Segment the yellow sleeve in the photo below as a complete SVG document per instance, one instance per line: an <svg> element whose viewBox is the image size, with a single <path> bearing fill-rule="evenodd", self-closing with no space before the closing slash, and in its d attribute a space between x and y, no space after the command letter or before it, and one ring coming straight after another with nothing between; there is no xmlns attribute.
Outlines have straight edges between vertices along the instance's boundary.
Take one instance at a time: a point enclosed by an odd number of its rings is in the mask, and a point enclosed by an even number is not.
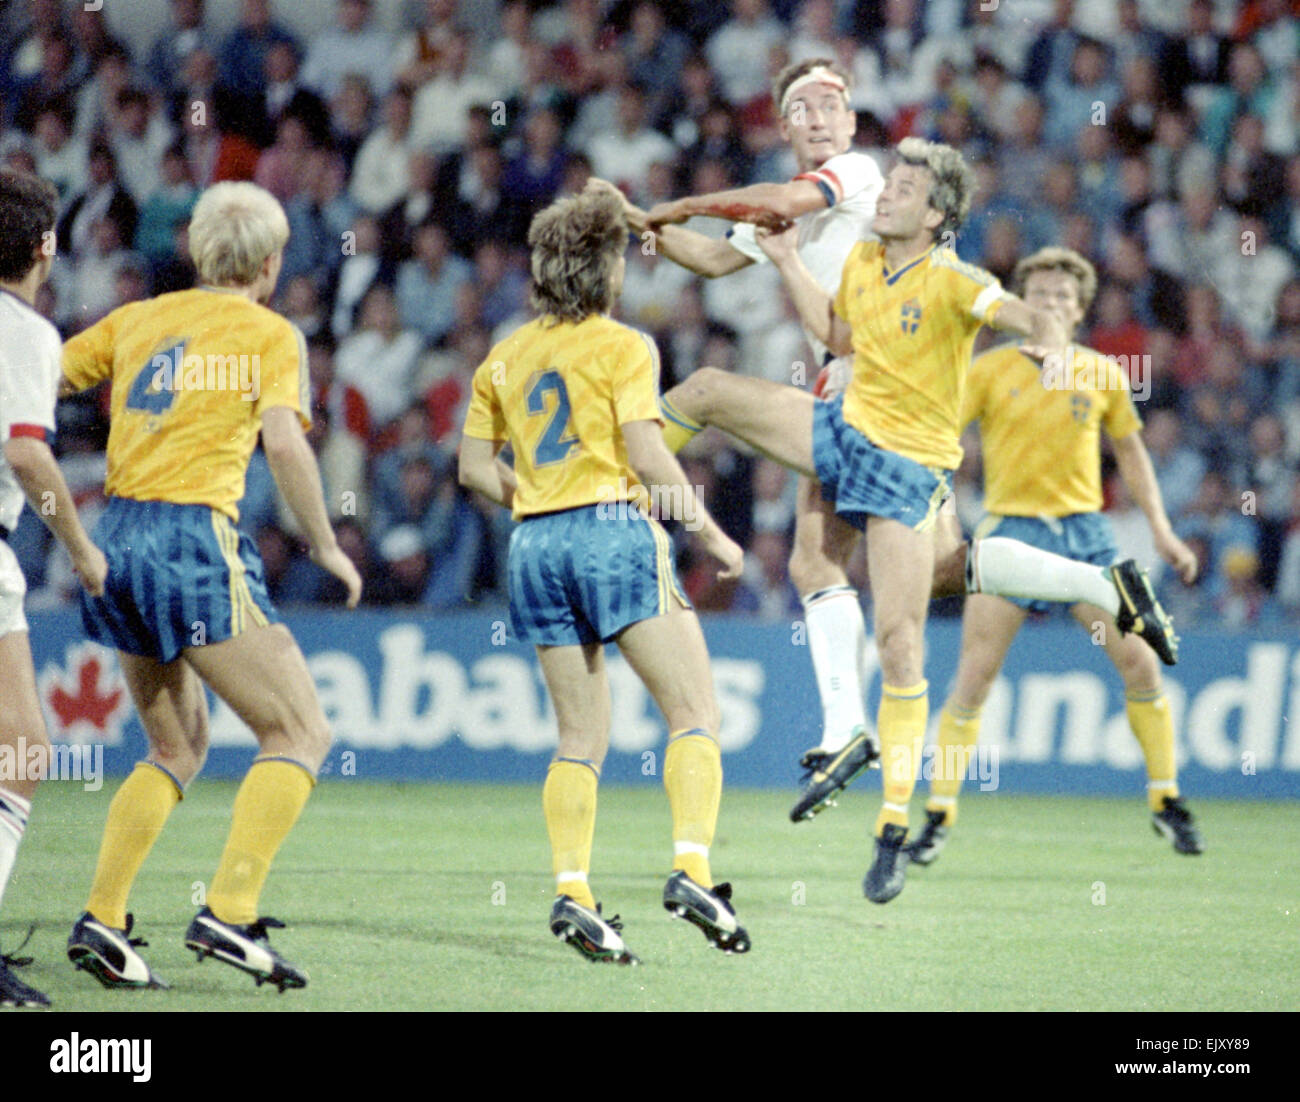
<svg viewBox="0 0 1300 1102"><path fill-rule="evenodd" d="M629 331L627 342L613 373L615 384L613 397L615 421L620 425L633 421L654 420L663 422L658 402L660 366L659 352L652 338L638 331Z"/></svg>
<svg viewBox="0 0 1300 1102"><path fill-rule="evenodd" d="M1107 374L1106 394L1108 400L1102 423L1107 434L1113 440L1122 439L1141 429L1142 421L1134 405L1127 375L1113 360L1098 356Z"/></svg>
<svg viewBox="0 0 1300 1102"><path fill-rule="evenodd" d="M947 276L946 287L951 303L976 327L990 324L1001 306L1004 298L1004 291L998 279L991 273L977 266L960 260L951 250L943 249L936 254L935 264L944 269Z"/></svg>
<svg viewBox="0 0 1300 1102"><path fill-rule="evenodd" d="M472 395L466 414L463 434L470 437L494 441L508 441L508 432L502 408L497 399L491 376L493 364L501 361L489 359L480 364L474 375Z"/></svg>
<svg viewBox="0 0 1300 1102"><path fill-rule="evenodd" d="M112 373L117 310L98 322L70 339L63 345L62 366L63 377L78 391L87 389L110 377Z"/></svg>
<svg viewBox="0 0 1300 1102"><path fill-rule="evenodd" d="M310 377L305 339L298 327L284 319L278 317L261 358L258 382L257 413L260 418L266 409L282 406L290 408L297 412L304 430L311 427L311 412Z"/></svg>

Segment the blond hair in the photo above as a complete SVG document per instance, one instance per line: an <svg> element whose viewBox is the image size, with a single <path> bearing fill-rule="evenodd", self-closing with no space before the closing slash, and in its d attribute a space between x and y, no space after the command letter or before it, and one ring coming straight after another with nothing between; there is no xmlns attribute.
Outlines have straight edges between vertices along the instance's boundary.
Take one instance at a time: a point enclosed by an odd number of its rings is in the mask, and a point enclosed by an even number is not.
<svg viewBox="0 0 1300 1102"><path fill-rule="evenodd" d="M1014 270L1012 283L1016 294L1023 295L1029 277L1036 272L1055 271L1063 272L1076 280L1080 307L1086 313L1094 299L1098 283L1095 268L1086 258L1073 250L1057 246L1047 246L1020 260Z"/></svg>
<svg viewBox="0 0 1300 1102"><path fill-rule="evenodd" d="M530 226L527 241L531 250L532 306L540 313L561 321L579 322L591 315L608 312L613 304L612 271L627 245L628 229L620 199L606 193L588 193L557 200L535 216Z"/></svg>
<svg viewBox="0 0 1300 1102"><path fill-rule="evenodd" d="M200 197L192 214L189 229L190 253L202 281L215 286L249 286L255 282L266 259L283 248L289 237L289 227L284 210L274 196L259 186L248 182L222 182L209 187Z"/></svg>
<svg viewBox="0 0 1300 1102"><path fill-rule="evenodd" d="M934 178L928 201L929 205L942 214L943 220L934 231L933 236L936 241L947 232L955 233L969 214L976 181L974 173L959 151L950 146L916 137L908 137L897 143L897 152L903 163L926 168Z"/></svg>

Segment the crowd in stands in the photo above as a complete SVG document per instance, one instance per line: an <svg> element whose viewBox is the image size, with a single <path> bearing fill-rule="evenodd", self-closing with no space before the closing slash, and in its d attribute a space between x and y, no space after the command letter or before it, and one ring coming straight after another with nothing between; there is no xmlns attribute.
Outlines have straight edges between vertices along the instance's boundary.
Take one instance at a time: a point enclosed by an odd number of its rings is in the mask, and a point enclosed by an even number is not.
<svg viewBox="0 0 1300 1102"><path fill-rule="evenodd" d="M1188 589L1159 568L1143 519L1107 462L1107 504L1123 551L1149 564L1179 625L1267 626L1300 618L1300 6L1290 0L1087 0L712 0L708 2L427 0L380 11L368 0L337 0L329 20L304 37L281 22L290 0L240 0L236 28L218 36L203 0L175 0L147 51L114 34L113 4L28 0L0 13L0 163L40 173L60 190L59 258L38 307L68 336L128 301L193 286L185 226L199 191L217 180L252 179L280 198L292 229L274 307L301 327L309 344L316 448L339 537L367 578L366 602L444 609L501 601L510 517L456 486L455 451L473 372L496 340L529 317L526 232L533 213L597 175L614 181L641 204L794 175L768 87L787 62L831 56L853 73L859 144L888 168L889 146L911 133L959 146L978 173L978 194L956 250L1008 281L1017 258L1045 244L1064 244L1094 259L1101 282L1082 340L1128 365L1161 488L1177 530L1201 554L1203 577ZM619 317L654 334L663 352L663 388L705 363L788 382L807 378L805 339L771 264L704 281L632 241ZM744 579L721 587L685 532L676 532L684 583L699 607L794 619L800 608L786 571L793 521L794 476L709 432L682 458L722 525L750 551ZM240 524L260 548L274 599L287 604L337 599L330 582L307 558L260 455L251 468ZM60 458L90 522L102 498L107 395L95 393L61 404ZM38 607L70 601L76 579L30 513L13 537ZM979 441L969 433L957 500L968 527L980 518ZM691 227L719 235L727 225L698 219Z"/></svg>

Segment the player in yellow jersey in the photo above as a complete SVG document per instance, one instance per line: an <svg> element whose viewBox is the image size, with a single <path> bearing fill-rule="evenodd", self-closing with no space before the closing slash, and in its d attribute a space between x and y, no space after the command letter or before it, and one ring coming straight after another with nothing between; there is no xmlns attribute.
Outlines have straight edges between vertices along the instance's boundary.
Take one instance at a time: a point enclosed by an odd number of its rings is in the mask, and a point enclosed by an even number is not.
<svg viewBox="0 0 1300 1102"><path fill-rule="evenodd" d="M1141 433L1126 374L1119 365L1086 348L1071 345L1064 363L1044 366L1010 343L977 357L970 370L961 423L979 422L988 514L976 534L1006 536L1089 563L1109 566L1118 556L1108 520L1101 513L1100 434L1103 429L1112 442L1119 472L1148 520L1156 549L1187 584L1197 575L1197 557L1173 532ZM965 601L961 650L955 686L941 713L938 745L923 831L907 850L913 862L927 865L937 858L957 815L957 793L978 736L981 708L1028 611L1050 607L1041 602L974 594ZM1111 612L1080 601L1070 611L1091 635L1097 632L1124 683L1129 723L1145 757L1152 824L1180 853L1201 853L1201 840L1177 787L1173 722L1155 654L1141 638L1118 632ZM1072 335L1085 316L1096 291L1096 273L1087 259L1065 248L1045 248L1019 261L1014 283L1028 305L1054 314Z"/></svg>
<svg viewBox="0 0 1300 1102"><path fill-rule="evenodd" d="M209 743L205 682L249 726L261 747L235 798L230 832L205 904L186 931L185 946L283 988L304 986L308 976L271 949L266 930L280 923L258 915L258 901L272 859L306 803L332 739L302 654L271 606L256 548L235 526L247 467L259 435L277 485L307 534L313 559L347 586L349 608L358 602L362 581L335 539L324 504L316 461L303 433L310 419L308 368L301 332L264 306L274 292L289 231L284 211L270 194L249 183L220 183L202 194L189 223L190 249L203 286L122 307L64 345L65 388L78 391L110 379L112 395L106 491L110 500L93 536L109 560L103 597L83 597L83 620L91 638L115 649L149 742L149 752L112 799L87 907L68 939L69 958L109 987L163 986L136 950L126 901L136 874L186 787L201 769Z"/></svg>
<svg viewBox="0 0 1300 1102"><path fill-rule="evenodd" d="M622 287L628 229L617 198L591 194L556 202L535 217L529 232L537 318L496 345L477 369L460 452L460 482L511 509L519 524L511 538L508 567L511 619L516 635L534 644L557 716L559 741L543 790L543 807L551 842L557 893L549 924L553 933L592 960L637 963L620 936L621 924L602 915L588 883L598 778L609 741L610 705L603 645L614 641L664 713L670 733L664 761L664 781L672 811L675 861L662 898L668 911L699 926L713 945L729 952L746 952L750 942L730 903L730 885L713 883L709 860L721 793L720 722L706 647L699 623L676 578L668 536L645 506L654 503L698 530L707 550L725 564L721 577L739 577L743 554L710 517L663 441L658 401L659 353L650 338L607 317ZM513 469L496 458L507 443L513 451Z"/></svg>
<svg viewBox="0 0 1300 1102"><path fill-rule="evenodd" d="M865 532L884 688L878 719L885 798L875 829L875 856L863 886L868 899L884 903L903 888L903 867L898 859L907 834L907 812L929 708L923 669L923 629L937 565L964 558L968 589L1070 601L1088 600L1116 614L1120 630L1136 630L1163 646L1167 662L1175 660L1173 631L1135 563L1106 568L1080 564L1002 538L966 553L954 525L937 523L960 455L958 426L965 375L976 332L985 324L1023 336L1035 356L1064 355L1065 333L1056 317L1004 292L991 275L961 261L940 241L959 227L969 209L973 175L955 149L909 137L900 144L870 227L880 240L859 243L848 256L836 296L829 295L810 274L799 256L794 232L755 231L758 241L777 266L807 329L835 355L854 355L853 374L842 397L823 403L794 388L703 368L667 394L673 407L696 425L714 424L787 466L817 479L838 516ZM814 800L834 791L837 778L820 769Z"/></svg>

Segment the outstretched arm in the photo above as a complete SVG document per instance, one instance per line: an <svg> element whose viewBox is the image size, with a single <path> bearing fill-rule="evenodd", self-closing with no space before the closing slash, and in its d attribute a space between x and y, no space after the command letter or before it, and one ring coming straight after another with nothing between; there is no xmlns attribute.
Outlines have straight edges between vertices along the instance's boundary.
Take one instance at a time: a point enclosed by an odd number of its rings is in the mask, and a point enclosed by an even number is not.
<svg viewBox="0 0 1300 1102"><path fill-rule="evenodd" d="M1003 291L1000 307L988 324L997 331L1013 333L1026 341L1022 351L1041 362L1048 355L1064 355L1068 342L1068 336L1062 321L1046 311L1031 307L1018 297Z"/></svg>
<svg viewBox="0 0 1300 1102"><path fill-rule="evenodd" d="M344 583L348 593L346 604L349 609L355 607L361 598L362 581L354 565L338 544L328 515L316 458L307 440L296 410L288 406L274 406L263 412L262 445L273 476L279 490L308 539L311 559Z"/></svg>
<svg viewBox="0 0 1300 1102"><path fill-rule="evenodd" d="M1117 465L1121 477L1149 523L1157 550L1163 559L1173 567L1185 584L1193 582L1198 572L1198 562L1195 553L1175 535L1163 503L1162 497L1150 458L1138 430L1112 442Z"/></svg>
<svg viewBox="0 0 1300 1102"><path fill-rule="evenodd" d="M690 196L657 205L648 212L647 221L650 228L656 230L662 225L683 222L694 216L711 216L749 222L771 229L780 229L801 215L826 208L827 200L824 191L812 180L797 179L786 183L763 183L697 196Z"/></svg>
<svg viewBox="0 0 1300 1102"><path fill-rule="evenodd" d="M723 239L710 237L677 225L664 225L653 231L648 226L646 211L632 203L616 186L606 181L592 177L586 186L588 191L603 191L614 195L622 202L624 213L631 231L645 241L647 234L653 234L656 252L697 274L709 278L723 276L747 266L754 262Z"/></svg>

